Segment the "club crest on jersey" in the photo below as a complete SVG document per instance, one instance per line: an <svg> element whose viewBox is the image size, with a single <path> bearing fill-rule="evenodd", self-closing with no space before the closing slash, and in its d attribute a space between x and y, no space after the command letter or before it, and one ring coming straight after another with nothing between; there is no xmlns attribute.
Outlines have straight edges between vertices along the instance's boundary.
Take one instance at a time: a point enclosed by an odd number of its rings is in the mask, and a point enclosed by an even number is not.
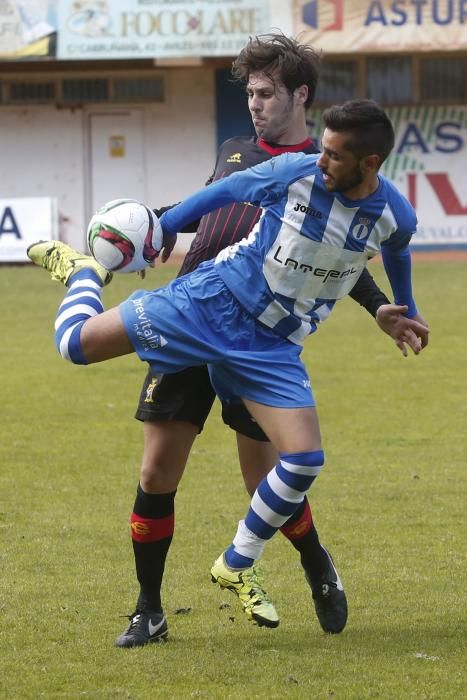
<svg viewBox="0 0 467 700"><path fill-rule="evenodd" d="M351 235L358 240L366 239L370 233L370 227L373 222L369 219L365 217L360 217L356 223L351 230Z"/></svg>
<svg viewBox="0 0 467 700"><path fill-rule="evenodd" d="M238 152L233 154L225 161L229 163L233 163L240 164L241 162L241 158L242 156L240 152Z"/></svg>

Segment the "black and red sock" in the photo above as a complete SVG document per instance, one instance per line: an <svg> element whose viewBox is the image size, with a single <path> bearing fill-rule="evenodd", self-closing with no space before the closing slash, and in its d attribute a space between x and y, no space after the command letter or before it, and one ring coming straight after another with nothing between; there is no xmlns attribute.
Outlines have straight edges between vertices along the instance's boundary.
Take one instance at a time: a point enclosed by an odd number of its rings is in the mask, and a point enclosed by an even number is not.
<svg viewBox="0 0 467 700"><path fill-rule="evenodd" d="M306 496L299 507L280 530L285 537L291 542L295 549L299 552L302 565L312 579L319 576L327 564L328 560L320 543L319 536L314 524L311 509Z"/></svg>
<svg viewBox="0 0 467 700"><path fill-rule="evenodd" d="M176 492L161 494L154 494L146 493L138 484L136 499L130 521L131 534L134 553L137 577L140 584L140 592L137 605L138 610L162 611L161 596L161 588L166 558L173 537L175 521L174 502Z"/></svg>

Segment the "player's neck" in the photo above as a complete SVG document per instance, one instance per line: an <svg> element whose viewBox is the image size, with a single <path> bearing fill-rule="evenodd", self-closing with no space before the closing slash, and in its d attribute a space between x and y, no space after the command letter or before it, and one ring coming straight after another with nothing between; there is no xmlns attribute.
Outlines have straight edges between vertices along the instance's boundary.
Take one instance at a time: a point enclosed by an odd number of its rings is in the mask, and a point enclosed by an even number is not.
<svg viewBox="0 0 467 700"><path fill-rule="evenodd" d="M274 155L277 155L283 152L298 152L303 150L309 147L312 143L312 139L307 135L305 139L298 143L286 143L288 144L274 142L272 141L267 141L262 138L258 138L258 145L264 150Z"/></svg>
<svg viewBox="0 0 467 700"><path fill-rule="evenodd" d="M296 145L302 143L308 139L309 137L306 121L299 120L301 121L296 124L292 124L282 133L277 135L277 138L273 141L280 146L285 146Z"/></svg>
<svg viewBox="0 0 467 700"><path fill-rule="evenodd" d="M361 200L365 199L374 193L378 189L380 182L377 174L367 180L366 180L359 185L351 189L344 192L343 193L347 199L354 200Z"/></svg>

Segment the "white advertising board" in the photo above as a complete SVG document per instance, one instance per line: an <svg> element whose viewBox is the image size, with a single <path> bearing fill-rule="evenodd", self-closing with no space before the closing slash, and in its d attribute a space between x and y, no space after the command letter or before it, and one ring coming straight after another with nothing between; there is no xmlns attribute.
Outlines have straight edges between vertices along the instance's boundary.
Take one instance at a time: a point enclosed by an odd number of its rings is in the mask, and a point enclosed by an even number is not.
<svg viewBox="0 0 467 700"><path fill-rule="evenodd" d="M40 239L47 240L57 238L58 226L56 199L47 197L32 197L30 198L20 198L0 199L0 262L23 262L28 261L26 253L27 247L32 243Z"/></svg>
<svg viewBox="0 0 467 700"><path fill-rule="evenodd" d="M250 36L266 31L269 25L268 0L181 0L116 0L93 3L77 2L73 0L60 0L59 5L59 26L57 58L77 60L84 59L161 58L191 56L235 56L246 43Z"/></svg>

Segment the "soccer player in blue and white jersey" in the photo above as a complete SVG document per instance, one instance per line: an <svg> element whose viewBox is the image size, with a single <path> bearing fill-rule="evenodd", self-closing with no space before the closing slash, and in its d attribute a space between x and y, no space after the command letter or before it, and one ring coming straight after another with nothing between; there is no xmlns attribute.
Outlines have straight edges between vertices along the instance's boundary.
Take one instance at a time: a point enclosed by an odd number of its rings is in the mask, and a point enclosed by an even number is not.
<svg viewBox="0 0 467 700"><path fill-rule="evenodd" d="M416 213L404 197L378 171L394 144L394 132L388 116L371 100L354 100L325 111L322 155L285 154L207 186L161 216L164 237L172 236L188 222L232 201L250 201L264 209L258 226L247 239L222 251L214 260L201 264L194 273L178 278L162 289L137 292L119 306L104 313L100 295L107 274L91 259L87 259L60 243L36 244L29 248L30 257L64 282L73 281L55 319L56 343L62 356L77 364L93 363L134 352L156 372L173 373L188 366L207 364L215 391L225 402L241 399L280 453L278 463L258 486L245 519L240 522L231 546L216 560L211 571L213 580L237 594L248 616L258 624L274 627L279 623L275 607L264 592L250 605L244 582L266 543L297 509L324 464L319 424L309 377L300 357L303 342L331 312L336 301L349 293L369 259L381 251L396 303L407 307L407 316L427 327L418 312L412 295L409 243L416 228Z"/></svg>

